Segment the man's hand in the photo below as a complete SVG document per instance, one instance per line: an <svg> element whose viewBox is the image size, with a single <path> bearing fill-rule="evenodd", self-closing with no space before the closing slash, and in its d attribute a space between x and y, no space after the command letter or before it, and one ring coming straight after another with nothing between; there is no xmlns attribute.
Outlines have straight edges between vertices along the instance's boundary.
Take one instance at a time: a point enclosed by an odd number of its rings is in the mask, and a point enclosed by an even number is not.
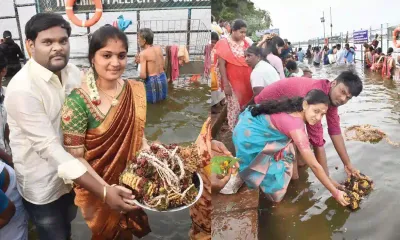
<svg viewBox="0 0 400 240"><path fill-rule="evenodd" d="M349 178L352 174L353 175L359 178L360 176L360 171L353 167L351 163L347 163L349 164L345 165L345 170Z"/></svg>
<svg viewBox="0 0 400 240"><path fill-rule="evenodd" d="M141 207L129 205L135 197L133 196L131 191L127 189L123 189L119 187L107 187L106 203L109 205L111 209L115 210L120 211L123 213L134 211L140 208Z"/></svg>
<svg viewBox="0 0 400 240"><path fill-rule="evenodd" d="M140 54L137 54L135 57L135 63L138 64L140 63Z"/></svg>

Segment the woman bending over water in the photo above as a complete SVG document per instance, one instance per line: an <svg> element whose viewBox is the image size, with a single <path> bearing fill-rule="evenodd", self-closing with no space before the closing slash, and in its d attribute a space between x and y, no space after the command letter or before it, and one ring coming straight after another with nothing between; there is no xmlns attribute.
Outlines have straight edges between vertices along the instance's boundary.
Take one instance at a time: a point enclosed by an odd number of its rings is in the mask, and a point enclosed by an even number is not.
<svg viewBox="0 0 400 240"><path fill-rule="evenodd" d="M319 123L328 110L329 98L322 90L311 90L304 98L298 97L277 101L267 101L259 105L247 108L239 117L239 121L233 132L233 140L235 147L237 156L240 160L240 176L250 189L259 187L267 196L272 202L280 202L286 193L288 185L292 177L293 172L295 147L297 148L305 162L311 169L322 184L330 191L332 195L341 205L345 206L349 204L345 201L343 196L344 192L340 191L334 186L322 167L317 161L310 147L309 141L305 131L305 123L312 125Z"/></svg>

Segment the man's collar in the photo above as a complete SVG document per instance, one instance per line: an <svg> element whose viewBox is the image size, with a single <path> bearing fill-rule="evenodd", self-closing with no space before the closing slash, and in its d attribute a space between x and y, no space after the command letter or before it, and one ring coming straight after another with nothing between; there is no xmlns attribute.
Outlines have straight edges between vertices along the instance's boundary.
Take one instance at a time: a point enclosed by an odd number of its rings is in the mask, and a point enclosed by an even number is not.
<svg viewBox="0 0 400 240"><path fill-rule="evenodd" d="M33 74L34 77L38 77L42 79L47 82L49 82L53 76L57 76L52 72L38 63L32 58L28 61L30 62L31 74ZM61 71L61 75L65 70L68 65L63 69Z"/></svg>

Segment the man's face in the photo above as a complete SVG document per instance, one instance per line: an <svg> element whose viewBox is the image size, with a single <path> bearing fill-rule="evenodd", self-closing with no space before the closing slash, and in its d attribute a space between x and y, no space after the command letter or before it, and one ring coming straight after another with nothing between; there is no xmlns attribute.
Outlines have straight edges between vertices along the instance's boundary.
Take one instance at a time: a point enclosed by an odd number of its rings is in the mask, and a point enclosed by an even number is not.
<svg viewBox="0 0 400 240"><path fill-rule="evenodd" d="M69 38L66 30L58 26L39 32L39 33L35 41L29 40L28 41L31 51L32 56L34 60L44 67L53 72L57 72L63 69L67 64L69 60L70 49Z"/></svg>
<svg viewBox="0 0 400 240"><path fill-rule="evenodd" d="M260 60L260 57L259 57L252 53L247 53L246 51L245 56L246 63L251 67L254 68Z"/></svg>
<svg viewBox="0 0 400 240"><path fill-rule="evenodd" d="M31 50L32 57L38 63L50 71L54 72L58 72L62 70L68 64L69 58L69 40L67 32L64 28L58 27L52 27L39 33L35 41L28 40L28 44Z"/></svg>
<svg viewBox="0 0 400 240"><path fill-rule="evenodd" d="M143 48L144 48L146 44L146 40L140 35L138 35L138 42L140 47Z"/></svg>
<svg viewBox="0 0 400 240"><path fill-rule="evenodd" d="M352 95L351 95L348 87L342 83L338 83L336 80L332 82L332 86L329 95L331 102L332 105L337 107L345 104L352 98Z"/></svg>

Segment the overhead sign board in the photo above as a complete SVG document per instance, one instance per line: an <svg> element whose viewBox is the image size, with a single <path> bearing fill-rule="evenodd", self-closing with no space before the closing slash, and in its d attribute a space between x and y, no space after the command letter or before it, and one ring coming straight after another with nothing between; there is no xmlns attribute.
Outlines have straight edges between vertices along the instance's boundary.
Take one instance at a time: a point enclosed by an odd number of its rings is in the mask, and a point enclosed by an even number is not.
<svg viewBox="0 0 400 240"><path fill-rule="evenodd" d="M362 30L358 31L354 31L353 34L353 38L354 44L362 44L368 42L368 30Z"/></svg>

